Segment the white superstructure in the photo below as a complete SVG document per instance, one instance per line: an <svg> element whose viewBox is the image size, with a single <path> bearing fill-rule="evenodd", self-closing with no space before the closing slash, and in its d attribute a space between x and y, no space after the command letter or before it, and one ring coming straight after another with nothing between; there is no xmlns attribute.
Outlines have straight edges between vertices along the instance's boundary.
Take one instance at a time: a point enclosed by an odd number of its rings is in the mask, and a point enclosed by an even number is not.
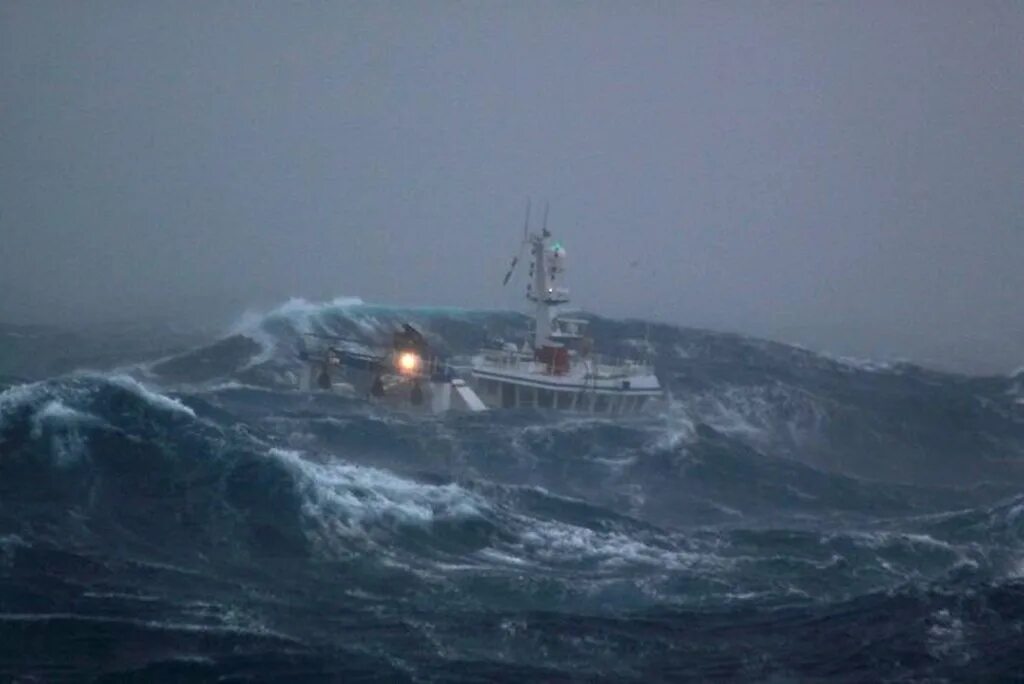
<svg viewBox="0 0 1024 684"><path fill-rule="evenodd" d="M593 342L586 335L586 320L558 317L557 308L569 301L569 290L563 285L567 254L560 243L551 241L551 235L545 226L539 234L529 234L526 240L531 252L531 263L526 297L534 305L534 325L532 345L507 343L501 349L485 350L473 358L471 374L473 384L483 402L492 408L531 408L580 411L607 414L621 414L639 411L664 395L661 386L650 364L634 361L614 361L601 358L591 352Z"/></svg>

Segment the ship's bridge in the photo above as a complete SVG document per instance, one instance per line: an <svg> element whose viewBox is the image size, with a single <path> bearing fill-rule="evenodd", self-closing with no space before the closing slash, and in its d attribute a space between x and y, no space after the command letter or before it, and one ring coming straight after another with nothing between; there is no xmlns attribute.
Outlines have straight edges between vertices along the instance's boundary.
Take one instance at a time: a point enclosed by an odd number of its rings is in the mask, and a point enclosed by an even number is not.
<svg viewBox="0 0 1024 684"><path fill-rule="evenodd" d="M552 321L550 338L554 341L569 341L582 339L585 335L588 323L587 320L561 317L557 317Z"/></svg>

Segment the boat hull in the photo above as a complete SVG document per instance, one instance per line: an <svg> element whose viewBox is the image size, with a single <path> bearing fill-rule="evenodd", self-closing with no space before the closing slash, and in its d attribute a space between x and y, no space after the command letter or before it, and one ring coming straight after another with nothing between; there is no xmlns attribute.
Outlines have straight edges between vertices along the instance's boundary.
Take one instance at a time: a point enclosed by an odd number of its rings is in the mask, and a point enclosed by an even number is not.
<svg viewBox="0 0 1024 684"><path fill-rule="evenodd" d="M663 399L663 393L654 376L636 376L617 378L590 378L530 375L478 369L472 371L472 385L478 396L488 407L505 409L522 408L565 411L609 415L625 415L647 411Z"/></svg>

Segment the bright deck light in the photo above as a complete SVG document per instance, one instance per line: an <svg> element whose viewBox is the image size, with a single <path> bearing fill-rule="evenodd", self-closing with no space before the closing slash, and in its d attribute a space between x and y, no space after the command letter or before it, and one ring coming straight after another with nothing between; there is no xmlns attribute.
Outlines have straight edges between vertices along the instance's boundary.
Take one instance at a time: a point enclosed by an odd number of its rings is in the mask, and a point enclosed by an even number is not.
<svg viewBox="0 0 1024 684"><path fill-rule="evenodd" d="M413 373L419 368L420 362L419 356L412 352L403 352L399 355L398 362L399 370L404 373Z"/></svg>

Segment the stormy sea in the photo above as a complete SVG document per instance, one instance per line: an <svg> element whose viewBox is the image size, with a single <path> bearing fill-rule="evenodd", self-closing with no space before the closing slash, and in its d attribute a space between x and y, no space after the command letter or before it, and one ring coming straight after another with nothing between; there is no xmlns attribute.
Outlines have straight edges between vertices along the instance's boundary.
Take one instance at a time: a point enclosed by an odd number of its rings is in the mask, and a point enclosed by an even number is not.
<svg viewBox="0 0 1024 684"><path fill-rule="evenodd" d="M450 355L467 354L494 338L520 339L529 319L517 313L385 307L344 299L321 303L294 300L263 314L247 316L228 332L207 337L142 324L72 332L45 327L0 325L0 681L382 681L386 682L979 681L1024 680L1024 376L968 377L901 363L867 363L731 334L587 316L600 352L650 357L672 397L667 407L639 418L602 418L524 410L433 416L406 415L357 398L297 391L299 337L309 331L382 342L403 321L413 322Z"/></svg>

